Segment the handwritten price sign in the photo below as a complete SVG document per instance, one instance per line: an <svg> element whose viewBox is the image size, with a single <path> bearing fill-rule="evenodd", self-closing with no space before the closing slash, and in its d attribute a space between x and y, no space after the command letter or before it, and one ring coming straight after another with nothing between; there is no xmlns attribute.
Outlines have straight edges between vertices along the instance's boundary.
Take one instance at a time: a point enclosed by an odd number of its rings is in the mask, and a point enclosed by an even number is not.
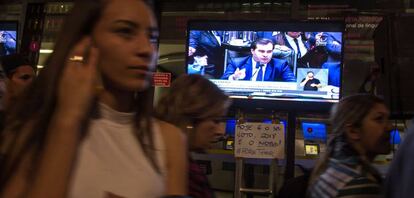
<svg viewBox="0 0 414 198"><path fill-rule="evenodd" d="M235 143L235 157L251 158L278 159L284 158L285 143L284 128L283 124L276 124L254 123L245 123L236 126Z"/></svg>

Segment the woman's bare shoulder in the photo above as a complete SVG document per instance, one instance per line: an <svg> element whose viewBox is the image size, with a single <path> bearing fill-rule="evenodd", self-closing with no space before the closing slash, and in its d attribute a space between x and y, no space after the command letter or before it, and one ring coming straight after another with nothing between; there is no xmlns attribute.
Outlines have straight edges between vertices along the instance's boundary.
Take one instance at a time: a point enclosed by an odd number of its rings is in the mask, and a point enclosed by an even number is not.
<svg viewBox="0 0 414 198"><path fill-rule="evenodd" d="M163 138L168 138L168 140L172 140L169 138L172 138L176 140L181 140L185 139L185 135L183 131L181 129L174 125L170 123L154 118L154 122L159 126L161 134L165 137Z"/></svg>

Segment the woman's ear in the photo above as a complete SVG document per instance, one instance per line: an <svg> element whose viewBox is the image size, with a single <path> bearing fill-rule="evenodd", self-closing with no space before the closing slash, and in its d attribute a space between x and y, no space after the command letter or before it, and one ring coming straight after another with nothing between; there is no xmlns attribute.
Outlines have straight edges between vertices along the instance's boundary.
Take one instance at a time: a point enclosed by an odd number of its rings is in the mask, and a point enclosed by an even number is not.
<svg viewBox="0 0 414 198"><path fill-rule="evenodd" d="M361 137L360 128L353 126L350 124L349 124L344 127L346 127L345 130L346 136L351 140L356 141L360 140Z"/></svg>

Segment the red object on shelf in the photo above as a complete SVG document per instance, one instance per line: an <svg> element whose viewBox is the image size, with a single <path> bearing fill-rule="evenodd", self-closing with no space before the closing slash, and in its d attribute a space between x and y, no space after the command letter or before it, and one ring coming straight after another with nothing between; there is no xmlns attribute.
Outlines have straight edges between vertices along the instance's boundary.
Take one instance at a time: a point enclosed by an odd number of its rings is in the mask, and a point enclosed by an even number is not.
<svg viewBox="0 0 414 198"><path fill-rule="evenodd" d="M40 48L40 43L37 41L31 41L30 46L30 51L35 52L39 50Z"/></svg>

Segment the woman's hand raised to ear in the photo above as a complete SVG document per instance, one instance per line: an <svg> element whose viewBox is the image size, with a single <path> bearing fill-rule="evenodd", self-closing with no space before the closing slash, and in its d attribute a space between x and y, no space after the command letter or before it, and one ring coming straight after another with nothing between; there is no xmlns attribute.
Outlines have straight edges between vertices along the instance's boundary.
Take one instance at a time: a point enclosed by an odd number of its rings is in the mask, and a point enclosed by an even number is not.
<svg viewBox="0 0 414 198"><path fill-rule="evenodd" d="M57 110L63 112L68 116L75 116L71 118L84 118L91 106L92 101L97 93L96 89L98 80L97 64L99 56L98 50L92 46L92 42L90 37L86 37L77 43L70 52L67 58L66 64L63 70L62 78L60 80L57 93L58 93L57 100Z"/></svg>

